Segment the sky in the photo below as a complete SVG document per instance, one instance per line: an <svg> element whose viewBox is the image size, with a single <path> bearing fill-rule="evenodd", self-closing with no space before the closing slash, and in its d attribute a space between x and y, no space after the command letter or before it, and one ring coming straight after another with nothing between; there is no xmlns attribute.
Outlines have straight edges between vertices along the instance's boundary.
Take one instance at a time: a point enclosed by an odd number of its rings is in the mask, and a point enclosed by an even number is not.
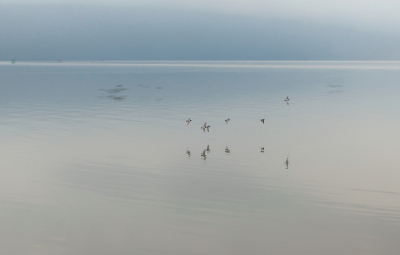
<svg viewBox="0 0 400 255"><path fill-rule="evenodd" d="M236 0L145 0L128 1L124 0L0 0L0 61L9 61L13 59L31 61L76 60L271 60L400 60L400 2L389 0L346 0L286 0L282 1L274 0L265 1L255 0L240 1Z"/></svg>

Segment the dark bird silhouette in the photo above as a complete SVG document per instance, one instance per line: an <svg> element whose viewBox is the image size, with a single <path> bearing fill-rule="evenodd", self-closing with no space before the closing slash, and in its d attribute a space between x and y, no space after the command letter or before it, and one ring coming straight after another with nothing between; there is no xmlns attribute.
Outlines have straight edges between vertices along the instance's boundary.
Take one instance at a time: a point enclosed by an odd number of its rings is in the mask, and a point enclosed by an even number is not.
<svg viewBox="0 0 400 255"><path fill-rule="evenodd" d="M205 130L207 129L207 125L206 121L202 127L201 125L201 129L205 132Z"/></svg>
<svg viewBox="0 0 400 255"><path fill-rule="evenodd" d="M206 160L206 150L203 150L202 154L201 152L201 158L202 156L203 160Z"/></svg>
<svg viewBox="0 0 400 255"><path fill-rule="evenodd" d="M289 161L287 156L286 162L285 160L286 169L288 169Z"/></svg>

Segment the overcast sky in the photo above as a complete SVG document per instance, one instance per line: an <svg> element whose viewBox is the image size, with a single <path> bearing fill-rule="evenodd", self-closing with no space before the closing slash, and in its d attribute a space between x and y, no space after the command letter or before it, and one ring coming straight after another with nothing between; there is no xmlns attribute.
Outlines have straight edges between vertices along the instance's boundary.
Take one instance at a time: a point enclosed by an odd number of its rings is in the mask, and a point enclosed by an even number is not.
<svg viewBox="0 0 400 255"><path fill-rule="evenodd" d="M94 60L98 59L123 60L283 60L400 60L400 1L384 0L301 0L270 0L266 1L256 0L241 1L237 0L86 0L0 0L0 60L18 59L23 60Z"/></svg>

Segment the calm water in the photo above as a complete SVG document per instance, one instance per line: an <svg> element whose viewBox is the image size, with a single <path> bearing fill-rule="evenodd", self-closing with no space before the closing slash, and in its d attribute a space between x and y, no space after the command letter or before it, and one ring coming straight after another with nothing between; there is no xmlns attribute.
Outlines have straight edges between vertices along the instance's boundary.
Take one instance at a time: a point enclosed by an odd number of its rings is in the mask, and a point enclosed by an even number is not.
<svg viewBox="0 0 400 255"><path fill-rule="evenodd" d="M400 100L400 62L76 62L54 63L0 62L0 153L0 254L306 254L397 254L400 249ZM200 130L205 121L211 126L209 132ZM186 126L186 118L191 118L193 122ZM283 99L290 97L289 106Z"/></svg>

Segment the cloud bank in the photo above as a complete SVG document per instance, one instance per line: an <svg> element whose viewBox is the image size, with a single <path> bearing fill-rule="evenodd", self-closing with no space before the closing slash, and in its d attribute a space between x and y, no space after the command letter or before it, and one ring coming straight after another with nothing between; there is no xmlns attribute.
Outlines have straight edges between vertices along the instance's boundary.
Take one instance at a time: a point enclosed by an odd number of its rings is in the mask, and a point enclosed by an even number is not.
<svg viewBox="0 0 400 255"><path fill-rule="evenodd" d="M334 19L317 18L325 14L318 5L308 12L319 15L295 13L291 15L290 9L296 9L295 5L280 13L261 15L268 5L260 3L260 10L256 11L253 7L259 1L252 1L252 5L243 5L241 1L233 1L229 8L224 9L227 1L219 1L211 7L204 6L208 1L185 4L181 1L169 1L175 4L163 8L164 4L154 0L149 2L138 2L134 5L120 1L114 4L104 1L100 4L54 4L50 3L30 4L0 4L0 60L7 61L12 59L37 61L62 59L67 60L96 60L100 59L115 60L396 60L400 59L400 37L396 29L376 29L380 26L370 28L366 23L361 22L347 26ZM279 10L278 5L274 6L277 1L270 1L273 10ZM303 3L312 3L311 0Z"/></svg>

